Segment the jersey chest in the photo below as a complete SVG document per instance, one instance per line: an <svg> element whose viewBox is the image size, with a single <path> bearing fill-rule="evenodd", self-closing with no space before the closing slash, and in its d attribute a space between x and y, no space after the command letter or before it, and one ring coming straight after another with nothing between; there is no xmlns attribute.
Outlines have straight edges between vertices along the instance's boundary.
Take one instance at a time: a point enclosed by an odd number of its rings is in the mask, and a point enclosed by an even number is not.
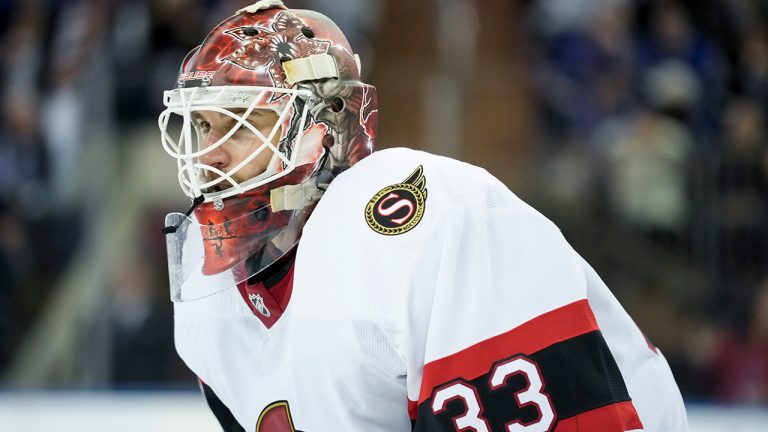
<svg viewBox="0 0 768 432"><path fill-rule="evenodd" d="M269 330L247 307L236 290L230 290L195 302L176 305L176 349L192 371L212 389L247 431L273 431L277 432L299 430L306 432L329 430L394 430L392 419L401 418L402 431L411 430L405 402L407 398L404 381L389 376L370 362L360 338L371 338L365 323L342 318L307 316L288 308L278 322Z"/></svg>

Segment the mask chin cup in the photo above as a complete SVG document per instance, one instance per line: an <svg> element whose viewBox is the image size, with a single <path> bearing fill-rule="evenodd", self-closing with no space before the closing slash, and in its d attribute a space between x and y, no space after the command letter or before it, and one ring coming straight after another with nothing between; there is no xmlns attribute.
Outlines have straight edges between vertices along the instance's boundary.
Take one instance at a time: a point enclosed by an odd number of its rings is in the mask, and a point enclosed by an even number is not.
<svg viewBox="0 0 768 432"><path fill-rule="evenodd" d="M266 186L251 193L226 200L226 205L220 210L209 202L198 205L190 215L171 213L166 217L165 225L176 227L174 232L167 233L166 240L171 287L171 301L178 302L198 300L234 287L256 275L289 252L297 245L303 228L317 201L322 194L315 185L312 166L301 166L271 189Z"/></svg>
<svg viewBox="0 0 768 432"><path fill-rule="evenodd" d="M231 226L198 223L194 217L188 217L180 213L171 213L166 218L166 224L178 224L180 228L166 236L170 282L170 297L173 302L186 302L202 299L232 288L254 276L292 250L298 244L299 232L298 221L278 229L247 235L231 235L227 231Z"/></svg>

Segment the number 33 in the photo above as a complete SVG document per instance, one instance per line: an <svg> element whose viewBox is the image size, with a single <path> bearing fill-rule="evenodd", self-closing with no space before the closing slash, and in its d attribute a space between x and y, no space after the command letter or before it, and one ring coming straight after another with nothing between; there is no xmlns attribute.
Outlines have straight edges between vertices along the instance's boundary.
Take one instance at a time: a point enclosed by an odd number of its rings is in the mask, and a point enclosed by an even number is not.
<svg viewBox="0 0 768 432"><path fill-rule="evenodd" d="M514 394L519 406L535 405L540 413L538 420L524 424L518 420L511 421L505 425L507 432L547 432L555 422L555 414L548 394L543 392L544 383L536 363L524 357L517 357L495 364L490 375L490 389L495 390L505 385L508 377L518 374L523 374L528 382L528 387ZM464 381L456 381L434 392L431 409L436 416L444 411L449 401L462 399L467 410L461 415L452 419L458 432L472 431L479 432L490 432L490 427L488 421L482 417L482 407L476 388Z"/></svg>

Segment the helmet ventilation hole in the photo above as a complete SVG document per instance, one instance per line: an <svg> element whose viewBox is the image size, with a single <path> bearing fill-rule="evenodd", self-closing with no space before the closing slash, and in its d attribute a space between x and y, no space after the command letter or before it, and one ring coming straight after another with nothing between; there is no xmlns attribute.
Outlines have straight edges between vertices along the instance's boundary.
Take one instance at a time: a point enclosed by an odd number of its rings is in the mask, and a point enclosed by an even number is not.
<svg viewBox="0 0 768 432"><path fill-rule="evenodd" d="M329 105L329 109L335 113L339 113L345 109L345 103L343 99L339 97L334 97L336 98L331 99Z"/></svg>
<svg viewBox="0 0 768 432"><path fill-rule="evenodd" d="M306 26L305 26L301 28L301 31L304 36L310 39L315 38L315 34L313 30L310 28Z"/></svg>
<svg viewBox="0 0 768 432"><path fill-rule="evenodd" d="M329 149L334 146L335 142L335 140L333 136L329 134L328 134L324 136L322 140L322 144L325 149Z"/></svg>

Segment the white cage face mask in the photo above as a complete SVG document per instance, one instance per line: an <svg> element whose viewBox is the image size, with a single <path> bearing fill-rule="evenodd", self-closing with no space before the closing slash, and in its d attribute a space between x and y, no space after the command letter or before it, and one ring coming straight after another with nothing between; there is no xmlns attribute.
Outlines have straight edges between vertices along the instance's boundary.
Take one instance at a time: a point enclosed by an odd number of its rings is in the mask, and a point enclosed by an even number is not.
<svg viewBox="0 0 768 432"><path fill-rule="evenodd" d="M197 87L164 92L164 103L167 108L158 116L163 147L167 153L177 160L180 186L186 195L193 199L202 195L206 202L220 203L224 199L247 191L275 180L293 171L297 164L307 119L313 104L312 93L304 90L236 86L238 87Z"/></svg>

